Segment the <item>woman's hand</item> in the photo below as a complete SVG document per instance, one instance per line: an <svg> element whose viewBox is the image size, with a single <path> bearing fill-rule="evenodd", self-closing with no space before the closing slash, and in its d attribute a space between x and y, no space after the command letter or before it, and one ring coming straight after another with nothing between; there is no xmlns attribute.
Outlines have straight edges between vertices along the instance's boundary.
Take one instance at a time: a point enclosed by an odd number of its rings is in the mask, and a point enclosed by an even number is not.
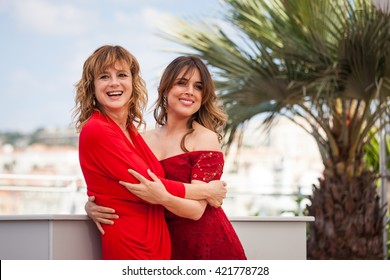
<svg viewBox="0 0 390 280"><path fill-rule="evenodd" d="M138 197L152 204L163 204L170 195L161 181L155 174L148 169L148 173L150 177L151 177L153 181L148 180L143 176L137 172L129 168L129 173L133 175L141 183L135 184L122 181L119 181L120 184L124 186L132 193Z"/></svg>
<svg viewBox="0 0 390 280"><path fill-rule="evenodd" d="M95 198L94 196L90 196L87 202L84 207L87 214L95 223L101 234L105 233L101 224L113 225L114 223L113 219L118 219L119 217L118 215L114 214L115 210L111 208L100 206L95 203Z"/></svg>
<svg viewBox="0 0 390 280"><path fill-rule="evenodd" d="M214 180L215 181L210 181L208 184L208 191L209 193L207 199L206 199L208 204L213 207L217 208L221 206L222 206L224 198L226 198L227 190L226 186L226 182L222 181Z"/></svg>

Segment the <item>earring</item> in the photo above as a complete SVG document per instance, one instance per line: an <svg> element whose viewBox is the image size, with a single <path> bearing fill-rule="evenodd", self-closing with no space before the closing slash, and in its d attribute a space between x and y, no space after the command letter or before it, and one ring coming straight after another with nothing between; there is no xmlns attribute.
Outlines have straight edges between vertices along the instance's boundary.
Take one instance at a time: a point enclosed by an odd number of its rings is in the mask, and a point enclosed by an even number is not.
<svg viewBox="0 0 390 280"><path fill-rule="evenodd" d="M167 98L166 96L163 96L162 105L163 108L166 109L167 109L168 105Z"/></svg>

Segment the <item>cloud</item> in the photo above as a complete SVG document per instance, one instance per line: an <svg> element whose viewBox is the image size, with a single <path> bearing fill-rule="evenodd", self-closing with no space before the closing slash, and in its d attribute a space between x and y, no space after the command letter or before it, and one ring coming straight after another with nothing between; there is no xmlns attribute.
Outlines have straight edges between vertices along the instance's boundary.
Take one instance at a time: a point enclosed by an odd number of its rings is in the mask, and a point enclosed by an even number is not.
<svg viewBox="0 0 390 280"><path fill-rule="evenodd" d="M36 79L32 74L31 72L24 70L26 69L17 68L19 69L14 69L9 75L8 83L8 87L5 93L4 94L8 96L12 96L14 98L20 98L20 101L21 100L30 94L32 89L34 89L39 88L39 84Z"/></svg>
<svg viewBox="0 0 390 280"><path fill-rule="evenodd" d="M162 11L157 9L150 6L149 7L145 7L142 14L145 22L148 26L149 28L153 28L153 29L161 23L169 19L172 15L171 13L163 12Z"/></svg>
<svg viewBox="0 0 390 280"><path fill-rule="evenodd" d="M65 35L77 35L82 34L89 30L94 21L94 15L86 9L82 9L82 6L76 6L72 1L64 2L59 1L39 0L30 1L28 0L20 0L18 1L13 1L8 7L14 15L15 19L21 28L28 29L40 34L47 35L54 35L58 36Z"/></svg>
<svg viewBox="0 0 390 280"><path fill-rule="evenodd" d="M20 0L14 1L0 0L0 30L2 38L6 38L0 46L0 55L2 63L0 70L0 80L4 93L0 108L0 119L9 119L10 121L1 123L0 130L9 129L31 130L48 125L56 125L60 126L69 125L70 111L74 104L74 84L79 80L85 59L98 47L104 44L115 44L122 45L134 54L140 62L143 76L149 88L150 104L155 101L157 83L163 69L177 54L164 52L175 44L156 35L161 23L171 16L188 13L194 15L199 8L202 13L210 11L208 5L215 5L216 0L199 0L202 4L190 1L184 5L178 0L167 1L153 0L102 0ZM146 115L154 123L151 114Z"/></svg>

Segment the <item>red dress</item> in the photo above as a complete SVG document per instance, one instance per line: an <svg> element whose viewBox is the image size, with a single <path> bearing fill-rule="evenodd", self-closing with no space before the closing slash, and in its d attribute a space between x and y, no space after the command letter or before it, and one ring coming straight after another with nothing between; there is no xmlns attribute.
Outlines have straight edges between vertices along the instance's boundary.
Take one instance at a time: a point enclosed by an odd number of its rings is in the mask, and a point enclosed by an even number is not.
<svg viewBox="0 0 390 280"><path fill-rule="evenodd" d="M222 208L215 208L207 205L203 216L197 221L179 217L166 210L166 218L171 236L172 244L172 259L193 260L244 260L246 257L241 243L232 225L228 219ZM212 180L219 180L222 174L224 162L223 154L221 152L209 151L196 151L182 154L165 159L160 161L165 171L166 178L177 181L189 182L193 179L208 182Z"/></svg>
<svg viewBox="0 0 390 280"><path fill-rule="evenodd" d="M170 181L163 178L164 172L159 162L144 141L140 134L132 130L129 130L133 144L129 141L116 123L98 112L95 112L82 129L79 139L79 160L87 186L88 196L95 195L97 204L115 209L120 218L115 221L114 225L103 225L105 233L102 237L102 259L171 259L171 246L169 232L165 220L163 206L149 204L131 193L123 186L117 181L139 182L127 172L130 167L149 179L147 172L148 168L159 176L168 191L174 195L184 198L185 190L183 183Z"/></svg>

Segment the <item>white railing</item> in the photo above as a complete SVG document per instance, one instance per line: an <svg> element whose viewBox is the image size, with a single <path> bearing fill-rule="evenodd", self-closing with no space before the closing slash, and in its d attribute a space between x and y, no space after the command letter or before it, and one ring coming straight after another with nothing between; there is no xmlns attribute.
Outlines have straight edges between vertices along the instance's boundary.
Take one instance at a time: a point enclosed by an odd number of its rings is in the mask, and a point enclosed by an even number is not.
<svg viewBox="0 0 390 280"><path fill-rule="evenodd" d="M86 190L82 180L76 176L49 175L33 174L0 174L0 214L12 215L21 214L71 214L84 213L83 206L86 200Z"/></svg>
<svg viewBox="0 0 390 280"><path fill-rule="evenodd" d="M0 259L6 260L60 259L64 260L93 259L101 259L101 253L100 234L95 225L86 215L0 215ZM242 243L248 259L253 260L306 260L306 233L307 223L315 221L313 217L231 217L230 220Z"/></svg>
<svg viewBox="0 0 390 280"><path fill-rule="evenodd" d="M84 213L84 205L87 197L85 185L79 178L72 176L34 175L0 174L0 259L100 259L100 237L95 225ZM253 197L268 196L280 197L284 194L269 194L252 193L242 190L242 192L231 192L224 204L225 211L228 215L242 242L249 259L306 259L306 223L314 221L314 217L256 217L252 216L240 217L229 215L225 208L230 206L239 205L242 201L240 196L249 196ZM230 211L234 213L234 208Z"/></svg>
<svg viewBox="0 0 390 280"><path fill-rule="evenodd" d="M31 174L0 174L0 190L21 191L50 191L71 192L77 190L77 184L78 178L74 176L51 175Z"/></svg>
<svg viewBox="0 0 390 280"><path fill-rule="evenodd" d="M87 200L85 181L77 176L47 175L13 174L0 174L0 214L14 215L19 214L85 214L84 209L84 205ZM286 191L274 191L270 185L268 188L260 187L257 189L235 188L230 188L223 207L226 213L231 216L257 216L301 215L304 204L302 200L306 197L298 187L296 192Z"/></svg>

